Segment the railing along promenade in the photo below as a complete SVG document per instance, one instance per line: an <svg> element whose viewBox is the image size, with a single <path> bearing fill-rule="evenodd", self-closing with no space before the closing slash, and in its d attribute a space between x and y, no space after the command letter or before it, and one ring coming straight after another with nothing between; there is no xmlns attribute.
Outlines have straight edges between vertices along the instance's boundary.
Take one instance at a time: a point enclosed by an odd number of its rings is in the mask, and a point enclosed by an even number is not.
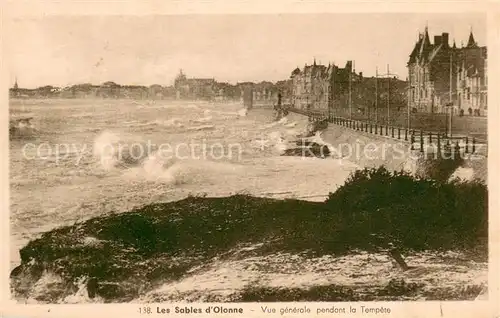
<svg viewBox="0 0 500 318"><path fill-rule="evenodd" d="M451 138L444 133L440 132L411 129L401 127L379 124L367 121L357 120L336 116L324 111L319 111L299 109L285 106L288 111L306 116L313 121L322 121L326 120L330 123L361 132L410 143L411 150L420 150L422 153L426 147L433 146L436 151L439 149L444 150L453 150L458 153L473 154L487 156L487 144L486 140L480 140L474 137L470 137L466 135L458 135Z"/></svg>

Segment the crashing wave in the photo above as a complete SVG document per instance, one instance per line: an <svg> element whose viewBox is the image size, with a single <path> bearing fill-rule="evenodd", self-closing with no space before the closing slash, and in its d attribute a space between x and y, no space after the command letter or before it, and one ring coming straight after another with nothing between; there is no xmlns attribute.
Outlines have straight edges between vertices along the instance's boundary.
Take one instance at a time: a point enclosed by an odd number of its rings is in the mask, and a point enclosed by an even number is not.
<svg viewBox="0 0 500 318"><path fill-rule="evenodd" d="M280 131L274 131L267 134L267 138L260 138L253 140L251 144L253 148L264 150L267 149L271 149L273 153L281 154L289 148L289 142L283 135Z"/></svg>
<svg viewBox="0 0 500 318"><path fill-rule="evenodd" d="M126 138L116 133L109 131L104 131L94 140L93 149L94 158L98 161L102 168L108 170L119 167L123 168L137 165L141 162L154 150L150 144L146 144L144 141L138 140L133 140L133 138Z"/></svg>
<svg viewBox="0 0 500 318"><path fill-rule="evenodd" d="M158 151L151 154L141 162L139 166L131 168L125 172L125 176L133 179L170 184L176 183L179 179L181 165L177 163L177 160L168 153L162 153Z"/></svg>
<svg viewBox="0 0 500 318"><path fill-rule="evenodd" d="M277 121L279 124L287 124L288 122L288 118L286 117L282 117L281 119Z"/></svg>
<svg viewBox="0 0 500 318"><path fill-rule="evenodd" d="M241 117L246 117L248 112L248 109L245 108L240 110L237 112L237 114L240 118Z"/></svg>
<svg viewBox="0 0 500 318"><path fill-rule="evenodd" d="M464 181L472 181L474 178L474 170L471 168L462 167L458 167L453 173L450 177L449 180L450 181L458 179Z"/></svg>

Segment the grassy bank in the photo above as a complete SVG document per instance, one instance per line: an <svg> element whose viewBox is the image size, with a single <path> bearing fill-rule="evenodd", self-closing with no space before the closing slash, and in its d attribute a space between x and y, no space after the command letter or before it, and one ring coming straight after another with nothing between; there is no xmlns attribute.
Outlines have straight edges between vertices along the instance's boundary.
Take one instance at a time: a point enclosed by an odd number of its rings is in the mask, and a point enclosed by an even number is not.
<svg viewBox="0 0 500 318"><path fill-rule="evenodd" d="M57 276L59 283L46 293L44 301L57 301L78 290L77 281L83 277L90 297L100 297L106 301L128 301L160 284L186 276L195 266L202 266L212 259L234 258L239 247L252 243L259 248L251 252L260 256L278 253L306 253L312 257L327 255L345 255L355 250L380 251L392 245L406 252L451 250L474 251L484 261L487 257L486 245L487 235L487 187L477 182L441 182L415 178L403 173L391 173L381 168L357 171L334 193L323 203L294 200L278 200L240 195L223 198L190 197L181 201L149 205L126 213L95 218L79 224L53 230L30 242L20 252L22 264L11 272L12 286L17 296L29 296L38 280L48 272ZM265 289L266 299L286 300L300 298L301 293L281 297L278 291ZM324 292L318 291L303 292L307 300L313 300L317 292L321 295L317 300L326 300L333 291ZM257 289L248 289L239 300L254 300Z"/></svg>

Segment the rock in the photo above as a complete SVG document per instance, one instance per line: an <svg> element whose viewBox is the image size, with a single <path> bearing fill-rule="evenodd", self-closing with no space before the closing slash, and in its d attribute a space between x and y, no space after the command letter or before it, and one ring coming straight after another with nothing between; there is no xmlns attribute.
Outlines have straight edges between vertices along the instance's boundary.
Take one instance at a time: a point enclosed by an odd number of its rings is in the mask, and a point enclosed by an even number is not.
<svg viewBox="0 0 500 318"><path fill-rule="evenodd" d="M311 141L303 140L296 141L297 147L284 150L286 151L281 155L285 156L289 156L312 157L325 158L330 156L330 149L325 145L321 145L317 143Z"/></svg>
<svg viewBox="0 0 500 318"><path fill-rule="evenodd" d="M314 202L291 199L282 200L242 195L218 198L191 197L174 202L152 204L126 212L97 217L78 224L54 229L31 241L20 250L21 265L13 270L10 276L14 299L34 297L51 303L69 302L70 296L81 291L80 296L72 298L71 302L125 302L161 284L169 284L191 274L216 259L236 257L235 251L241 250L241 246L261 244L255 252L259 255L277 253L301 253L305 251L315 255L340 255L359 250L370 250L376 241L370 234L376 231L395 236L402 251L456 249L467 245L487 259L487 250L478 250L477 241L487 238L486 190L482 185L470 184L466 187L452 184L440 185L402 175L392 175L382 168L373 171L358 171L324 202ZM413 295L416 287L410 282L393 281L382 294L396 297ZM308 293L311 301L332 299L336 289L316 290ZM469 219L474 222L462 223L451 222L469 216L470 206L479 208ZM434 231L413 231L423 224L435 224ZM476 297L482 286L461 294ZM278 293L276 300L294 300ZM464 224L471 235L463 236ZM309 147L318 147L313 143L305 143ZM303 293L298 300L305 300ZM45 289L48 297L42 297ZM447 299L455 299L452 293ZM352 300L350 293L345 299Z"/></svg>
<svg viewBox="0 0 500 318"><path fill-rule="evenodd" d="M488 300L488 287L486 286L484 286L481 291L475 299L477 301Z"/></svg>
<svg viewBox="0 0 500 318"><path fill-rule="evenodd" d="M314 135L315 135L316 132L326 129L328 126L328 120L326 119L322 120L318 120L310 122L306 128L306 136L304 137L310 137Z"/></svg>
<svg viewBox="0 0 500 318"><path fill-rule="evenodd" d="M10 275L11 282L11 286L16 294L22 297L26 297L30 294L32 287L42 276L44 271L44 267L40 264L33 262L25 262L15 268L12 271Z"/></svg>

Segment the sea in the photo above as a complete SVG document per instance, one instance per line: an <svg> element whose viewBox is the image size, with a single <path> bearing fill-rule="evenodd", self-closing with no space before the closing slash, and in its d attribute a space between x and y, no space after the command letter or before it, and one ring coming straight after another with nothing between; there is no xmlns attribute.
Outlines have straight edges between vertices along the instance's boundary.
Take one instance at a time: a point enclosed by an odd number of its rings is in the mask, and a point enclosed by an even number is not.
<svg viewBox="0 0 500 318"><path fill-rule="evenodd" d="M150 203L176 201L191 195L218 197L241 193L263 197L300 199L314 201L324 201L328 194L340 186L357 166L342 159L293 156L282 156L283 152L294 145L306 128L308 119L294 114L276 121L271 109L256 107L250 110L244 109L241 102L225 102L142 100L10 100L10 120L32 117L28 128L24 122L15 127L20 133L10 140L10 175L11 269L20 264L19 250L31 240L52 229L76 223L94 217L115 213L123 213Z"/></svg>

